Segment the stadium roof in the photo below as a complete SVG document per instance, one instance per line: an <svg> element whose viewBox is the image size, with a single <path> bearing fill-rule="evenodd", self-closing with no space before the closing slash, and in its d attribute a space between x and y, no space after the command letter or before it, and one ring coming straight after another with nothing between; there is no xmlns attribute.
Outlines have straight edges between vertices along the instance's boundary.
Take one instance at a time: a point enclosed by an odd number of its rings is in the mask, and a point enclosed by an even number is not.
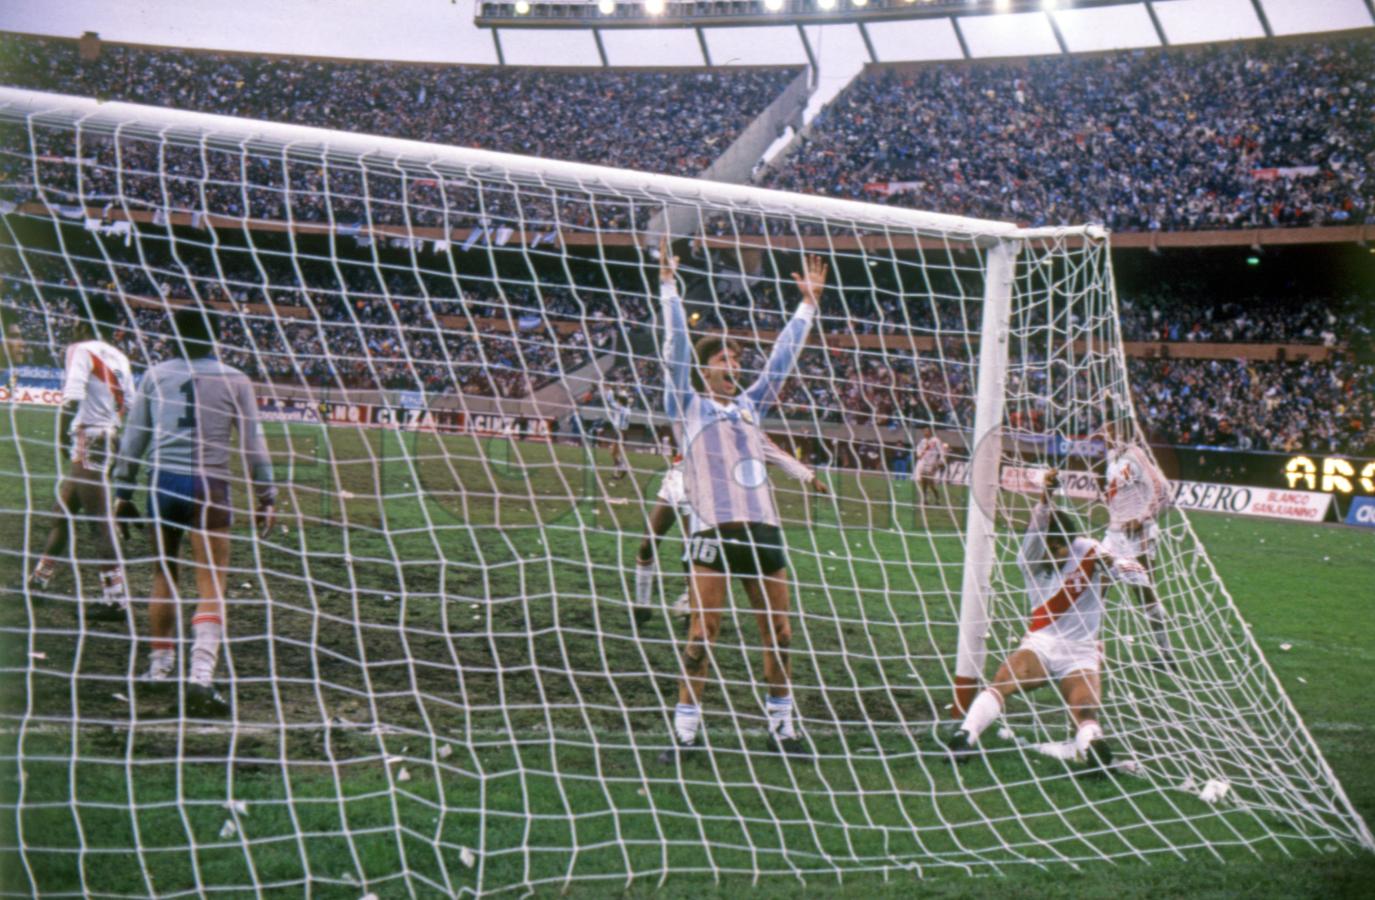
<svg viewBox="0 0 1375 900"><path fill-rule="evenodd" d="M1233 40L1372 27L1375 23L1375 0L1158 0L1076 9L1072 0L1059 0L1056 11L823 24L635 29L482 29L475 24L476 0L330 0L329 4L283 0L154 0L134 5L97 0L9 0L0 6L0 30L73 37L91 30L110 41L282 54L463 63L580 66L680 66L808 63L818 55L846 54L860 61L885 62L1034 55Z"/></svg>

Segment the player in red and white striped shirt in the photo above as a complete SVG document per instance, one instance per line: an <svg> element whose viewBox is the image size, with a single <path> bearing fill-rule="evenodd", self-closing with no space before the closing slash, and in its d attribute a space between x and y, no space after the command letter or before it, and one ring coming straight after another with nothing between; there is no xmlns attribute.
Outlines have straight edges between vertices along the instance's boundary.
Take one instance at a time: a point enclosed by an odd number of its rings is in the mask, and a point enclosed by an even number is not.
<svg viewBox="0 0 1375 900"><path fill-rule="evenodd" d="M127 616L128 596L122 568L117 558L109 500L109 476L119 426L134 388L129 360L121 351L100 338L106 322L81 322L77 327L76 340L67 348L58 435L59 445L70 466L60 484L51 527L41 557L27 581L31 591L46 591L75 526L84 520L94 525L96 558L101 564L102 599L87 610L87 618L99 621L122 621Z"/></svg>
<svg viewBox="0 0 1375 900"><path fill-rule="evenodd" d="M932 500L936 500L936 488L939 477L946 467L946 454L949 448L941 439L936 436L933 428L928 426L925 430L925 437L920 441L915 449L915 475L923 503L929 495Z"/></svg>
<svg viewBox="0 0 1375 900"><path fill-rule="evenodd" d="M1018 557L1031 607L1027 632L1020 646L1003 662L989 686L974 699L964 720L948 741L949 751L958 763L971 756L981 733L999 717L1010 694L1034 689L1052 680L1057 683L1076 725L1075 743L1078 755L1098 768L1106 768L1112 760L1097 718L1101 695L1099 638L1106 581L1127 581L1142 568L1136 561L1114 557L1099 541L1079 535L1071 517L1051 507L1050 495L1059 481L1053 469L1047 475L1045 492L1033 513Z"/></svg>

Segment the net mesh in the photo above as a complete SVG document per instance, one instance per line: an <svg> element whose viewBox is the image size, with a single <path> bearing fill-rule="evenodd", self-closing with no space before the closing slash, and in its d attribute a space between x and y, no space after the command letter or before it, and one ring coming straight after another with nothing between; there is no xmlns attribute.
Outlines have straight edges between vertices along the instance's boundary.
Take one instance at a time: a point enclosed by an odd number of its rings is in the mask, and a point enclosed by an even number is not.
<svg viewBox="0 0 1375 900"><path fill-rule="evenodd" d="M1106 527L1098 430L1113 421L1134 437L1105 238L1083 228L1033 234L998 225L347 135L6 91L0 94L5 323L21 326L12 340L0 461L4 583L24 584L52 522L70 518L74 538L50 585L3 607L6 844L28 892L95 895L284 890L308 884L461 895L583 880L654 881L670 874L832 876L848 871L988 870L1193 853L1204 855L1370 840L1253 642L1182 514L1162 512L1154 575L1175 656L1174 671L1156 669L1154 636L1129 591L1114 589L1104 627L1104 728L1119 751L1116 777L1087 781L1064 755L1069 720L1053 689L1015 699L975 766L952 768L936 735L948 717L973 516L992 524L983 676L1024 634L1027 605L1013 555L1047 467L1062 470L1062 500L1095 535ZM53 428L64 352L84 320L114 317L109 337L139 372L178 354L170 316L187 304L212 311L219 359L250 378L278 489L278 523L255 537L252 473L232 454L226 635L216 675L232 707L220 723L182 713L187 689L156 693L143 683L156 544L139 528L117 550L133 602L129 622L101 625L86 613L100 585L89 512L50 515L63 471ZM685 633L670 607L682 590L682 523L659 544L651 615L635 624L634 564L673 444L664 410L657 244L669 232L693 334L731 333L750 381L799 301L792 277L805 251L829 263L829 281L811 337L762 428L826 487L773 471L792 585L792 697L814 758L786 761L769 752L760 631L743 589L726 605L703 710L706 752L690 765L665 767ZM995 428L975 432L990 255L1000 247L1012 257ZM183 570L174 645L189 665L196 584ZM991 453L998 482L989 503L969 501L970 468ZM949 446L946 464L915 476L914 448L930 431Z"/></svg>

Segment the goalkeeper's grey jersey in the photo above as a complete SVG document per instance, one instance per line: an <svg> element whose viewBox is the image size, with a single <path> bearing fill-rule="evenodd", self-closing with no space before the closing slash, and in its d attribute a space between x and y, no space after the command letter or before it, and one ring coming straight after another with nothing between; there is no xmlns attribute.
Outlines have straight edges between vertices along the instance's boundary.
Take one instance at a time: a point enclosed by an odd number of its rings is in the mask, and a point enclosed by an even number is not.
<svg viewBox="0 0 1375 900"><path fill-rule="evenodd" d="M255 482L260 485L271 483L270 459L259 424L253 386L242 372L212 357L191 360L175 359L161 363L148 370L140 383L123 435L117 479L124 484L132 483L140 463L146 456L154 470L227 477L232 452L241 447ZM237 428L237 442L232 436Z"/></svg>

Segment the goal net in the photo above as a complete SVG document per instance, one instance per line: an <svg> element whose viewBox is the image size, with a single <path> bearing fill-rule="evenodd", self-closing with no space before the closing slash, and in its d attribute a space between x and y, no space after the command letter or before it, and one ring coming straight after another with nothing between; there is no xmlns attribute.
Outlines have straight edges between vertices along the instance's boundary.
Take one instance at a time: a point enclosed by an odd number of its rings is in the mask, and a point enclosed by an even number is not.
<svg viewBox="0 0 1375 900"><path fill-rule="evenodd" d="M1107 777L1086 778L1067 749L1068 717L1053 688L1015 698L971 765L952 767L940 742L960 683L963 701L1024 635L1028 605L1014 556L1047 468L1061 470L1060 504L1101 537L1104 426L1137 443L1104 233L1092 228L1042 230L747 188L358 135L1 89L0 200L6 366L0 465L3 668L3 856L13 890L51 895L169 895L213 891L460 895L599 881L610 887L683 876L833 878L864 870L899 877L1194 855L1207 859L1372 843L1181 514L1164 511L1153 569L1173 666L1159 667L1157 635L1127 588L1106 595L1102 723L1117 760ZM145 684L159 540L144 519L102 560L98 514L54 505L67 464L55 439L66 349L93 320L141 373L180 354L171 316L192 305L216 323L216 356L249 378L277 489L277 524L256 536L253 475L236 444L228 463L230 526L224 635L215 677L230 706L220 721L184 711L196 635L190 617L202 590L189 552L178 575L172 687ZM798 304L804 253L828 264L827 284L805 344L757 424L798 464L769 470L787 554L794 713L812 756L784 759L769 749L763 641L747 591L732 585L701 703L703 752L666 767L685 646L682 520L657 545L650 606L636 606L636 563L675 440L666 408L659 241L679 258L676 280L691 336L730 333L746 385L758 377ZM123 567L133 613L121 623L89 614L110 564ZM55 523L71 532L45 587L27 584ZM134 502L144 511L156 452L145 463ZM943 466L917 452L928 437L945 445Z"/></svg>

